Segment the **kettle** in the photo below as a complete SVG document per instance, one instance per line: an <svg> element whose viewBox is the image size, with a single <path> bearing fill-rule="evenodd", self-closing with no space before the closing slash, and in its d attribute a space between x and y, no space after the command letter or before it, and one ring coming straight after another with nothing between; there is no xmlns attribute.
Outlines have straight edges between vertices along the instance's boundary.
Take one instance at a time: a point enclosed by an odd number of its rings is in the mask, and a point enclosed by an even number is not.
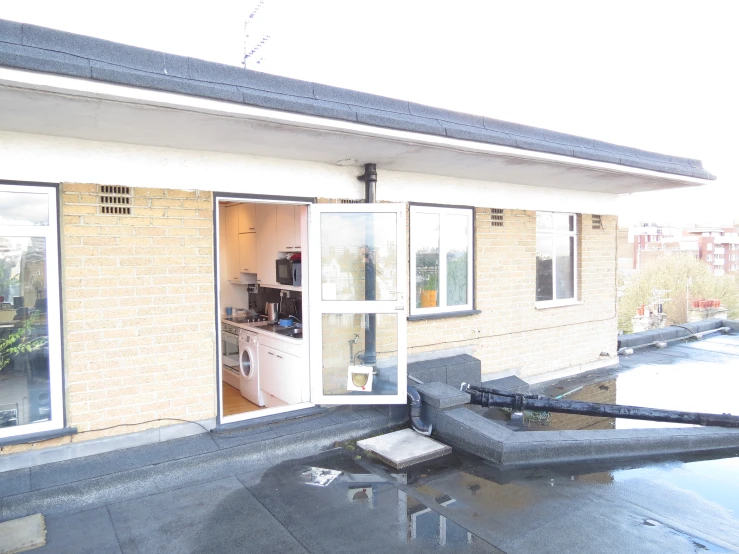
<svg viewBox="0 0 739 554"><path fill-rule="evenodd" d="M265 305L265 310L267 318L269 322L274 322L278 320L279 316L280 308L280 304L277 302L267 302Z"/></svg>

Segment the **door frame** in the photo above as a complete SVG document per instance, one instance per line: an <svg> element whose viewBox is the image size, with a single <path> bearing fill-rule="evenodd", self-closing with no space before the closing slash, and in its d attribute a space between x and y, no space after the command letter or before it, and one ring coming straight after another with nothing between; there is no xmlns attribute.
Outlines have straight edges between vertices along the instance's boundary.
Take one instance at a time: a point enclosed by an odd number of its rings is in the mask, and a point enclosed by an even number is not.
<svg viewBox="0 0 739 554"><path fill-rule="evenodd" d="M221 327L221 293L220 284L221 272L219 203L226 201L271 204L285 204L310 206L318 201L315 197L302 197L220 192L213 191L213 240L214 276L214 293L215 297L214 310L216 333L215 363L216 393L216 427L269 416L312 408L314 404L307 402L285 406L266 408L228 416L223 415L223 393L221 360L222 356L221 347L222 340ZM303 305L303 319L306 320L306 314L309 315L307 297L309 279L304 275L304 283L302 287ZM308 329L304 348L308 361L309 373L310 371L309 340L310 330ZM307 249L307 244L300 250L304 253ZM306 231L306 240L308 235Z"/></svg>
<svg viewBox="0 0 739 554"><path fill-rule="evenodd" d="M396 292L396 298L391 300L322 300L322 267L319 250L315 256L307 256L309 280L313 283L312 292L309 296L310 312L308 316L309 327L312 331L309 338L309 345L311 390L311 402L323 405L358 405L407 404L407 304L405 297L407 262L407 203L367 203L335 204L311 204L308 211L308 242L311 248L321 249L320 214L325 213L389 213L396 214ZM327 395L323 392L322 319L323 314L396 314L397 321L397 393L392 395L372 394L368 393L333 395Z"/></svg>

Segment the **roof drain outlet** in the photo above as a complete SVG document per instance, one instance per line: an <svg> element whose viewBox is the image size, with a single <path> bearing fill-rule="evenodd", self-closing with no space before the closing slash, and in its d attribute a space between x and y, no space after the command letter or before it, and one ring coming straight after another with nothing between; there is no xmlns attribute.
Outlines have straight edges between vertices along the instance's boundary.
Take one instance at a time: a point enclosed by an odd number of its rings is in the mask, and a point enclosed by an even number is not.
<svg viewBox="0 0 739 554"><path fill-rule="evenodd" d="M420 395L415 387L408 385L407 388L407 395L410 401L410 415L409 417L411 425L414 431L426 436L430 436L432 431L432 425L425 422L421 419L421 410L422 404Z"/></svg>

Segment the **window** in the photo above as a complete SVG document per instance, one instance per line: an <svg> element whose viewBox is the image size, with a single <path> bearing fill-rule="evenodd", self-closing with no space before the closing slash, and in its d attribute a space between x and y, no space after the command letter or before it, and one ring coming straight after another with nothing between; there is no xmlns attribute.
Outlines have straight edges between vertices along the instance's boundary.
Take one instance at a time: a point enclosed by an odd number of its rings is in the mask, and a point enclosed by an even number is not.
<svg viewBox="0 0 739 554"><path fill-rule="evenodd" d="M434 206L410 205L410 237L411 315L428 315L468 311L473 310L473 208L453 208Z"/></svg>
<svg viewBox="0 0 739 554"><path fill-rule="evenodd" d="M57 221L57 192L55 187L7 185L0 183L0 438L61 429L64 421L63 413Z"/></svg>
<svg viewBox="0 0 739 554"><path fill-rule="evenodd" d="M576 261L577 255L577 229L576 216L572 214L547 212L537 212L536 227L536 297L537 307L545 307L549 304L570 303L576 299L577 291Z"/></svg>

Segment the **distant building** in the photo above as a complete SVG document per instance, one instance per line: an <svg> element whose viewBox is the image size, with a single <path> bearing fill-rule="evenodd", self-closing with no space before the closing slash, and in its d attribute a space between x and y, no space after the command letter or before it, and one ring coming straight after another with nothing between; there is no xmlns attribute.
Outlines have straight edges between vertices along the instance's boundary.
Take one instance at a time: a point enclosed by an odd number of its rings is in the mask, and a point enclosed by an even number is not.
<svg viewBox="0 0 739 554"><path fill-rule="evenodd" d="M723 275L727 273L739 271L739 227L717 228L700 227L684 229L684 228L661 226L655 223L644 223L639 226L619 229L618 238L618 266L620 270L639 270L651 259L667 253L676 253L692 255L708 264L715 275Z"/></svg>
<svg viewBox="0 0 739 554"><path fill-rule="evenodd" d="M727 273L739 271L739 229L733 228L699 228L689 229L684 231L685 236L697 240L699 247L699 258L712 267L714 275L723 275Z"/></svg>

